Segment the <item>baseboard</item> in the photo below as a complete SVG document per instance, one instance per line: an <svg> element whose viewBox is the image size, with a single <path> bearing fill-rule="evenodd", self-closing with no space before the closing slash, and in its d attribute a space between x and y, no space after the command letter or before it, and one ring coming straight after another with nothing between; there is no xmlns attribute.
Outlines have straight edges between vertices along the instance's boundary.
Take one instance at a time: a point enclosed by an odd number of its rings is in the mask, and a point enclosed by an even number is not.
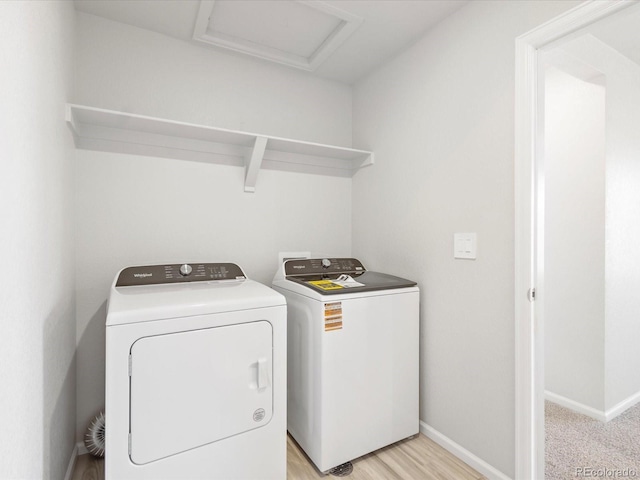
<svg viewBox="0 0 640 480"><path fill-rule="evenodd" d="M71 480L74 470L77 458L79 455L78 451L79 449L79 444L76 444L73 449L71 455L66 473L64 479L65 480Z"/></svg>
<svg viewBox="0 0 640 480"><path fill-rule="evenodd" d="M640 402L640 392L637 392L621 402L620 402L610 409L605 412L605 421L609 421L614 418L618 416L628 409Z"/></svg>
<svg viewBox="0 0 640 480"><path fill-rule="evenodd" d="M549 391L545 390L544 396L546 400L550 401L573 411L590 417L603 422L607 421L605 412L588 406Z"/></svg>
<svg viewBox="0 0 640 480"><path fill-rule="evenodd" d="M638 403L640 403L640 392L635 393L626 399L620 402L610 409L605 411L598 410L549 391L545 391L545 399L576 412L583 414L600 421L607 422L618 416Z"/></svg>
<svg viewBox="0 0 640 480"><path fill-rule="evenodd" d="M490 480L512 480L508 476L464 448L435 429L420 420L420 432L463 461Z"/></svg>

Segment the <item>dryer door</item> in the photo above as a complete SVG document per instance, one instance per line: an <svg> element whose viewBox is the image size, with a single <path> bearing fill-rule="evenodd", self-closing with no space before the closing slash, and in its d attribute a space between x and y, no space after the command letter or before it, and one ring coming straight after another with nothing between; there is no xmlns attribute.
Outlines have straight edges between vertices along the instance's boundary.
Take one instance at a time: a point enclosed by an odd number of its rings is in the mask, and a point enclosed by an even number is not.
<svg viewBox="0 0 640 480"><path fill-rule="evenodd" d="M130 459L137 464L144 464L266 425L272 416L272 326L267 320L248 323L147 337L136 340L131 349L130 412Z"/></svg>

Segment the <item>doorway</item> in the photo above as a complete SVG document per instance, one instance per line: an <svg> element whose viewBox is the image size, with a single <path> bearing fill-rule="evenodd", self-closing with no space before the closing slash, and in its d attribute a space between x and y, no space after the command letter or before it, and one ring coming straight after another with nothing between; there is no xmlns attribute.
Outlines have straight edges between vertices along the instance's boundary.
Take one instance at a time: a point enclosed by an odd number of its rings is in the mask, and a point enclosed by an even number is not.
<svg viewBox="0 0 640 480"><path fill-rule="evenodd" d="M612 1L608 2L586 2L565 14L518 38L516 42L516 208L515 228L516 248L515 268L516 392L516 479L539 479L544 477L544 320L543 316L545 297L545 169L544 142L544 83L542 73L542 55L560 45L584 35L587 30L597 23L609 21L614 15L637 4L637 2Z"/></svg>

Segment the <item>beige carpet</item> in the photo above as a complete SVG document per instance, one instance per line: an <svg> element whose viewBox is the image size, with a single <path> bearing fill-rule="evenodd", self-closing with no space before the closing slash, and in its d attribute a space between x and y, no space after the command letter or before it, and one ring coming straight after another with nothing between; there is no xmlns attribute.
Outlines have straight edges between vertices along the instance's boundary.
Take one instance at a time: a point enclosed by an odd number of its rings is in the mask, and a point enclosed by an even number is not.
<svg viewBox="0 0 640 480"><path fill-rule="evenodd" d="M640 478L640 404L636 405L617 417L605 423L577 413L547 401L545 405L545 480L563 480L581 478Z"/></svg>

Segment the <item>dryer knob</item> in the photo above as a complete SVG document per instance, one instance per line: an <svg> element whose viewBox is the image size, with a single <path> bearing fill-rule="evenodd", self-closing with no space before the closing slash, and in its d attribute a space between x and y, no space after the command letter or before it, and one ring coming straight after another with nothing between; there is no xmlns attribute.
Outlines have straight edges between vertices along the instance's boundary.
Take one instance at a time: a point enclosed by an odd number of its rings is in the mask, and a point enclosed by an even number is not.
<svg viewBox="0 0 640 480"><path fill-rule="evenodd" d="M183 276L187 276L191 274L192 272L192 267L188 264L184 264L180 266L179 270L181 275Z"/></svg>
<svg viewBox="0 0 640 480"><path fill-rule="evenodd" d="M326 259L322 259L322 267L325 268L329 268L331 266L331 262L330 260L325 258Z"/></svg>

